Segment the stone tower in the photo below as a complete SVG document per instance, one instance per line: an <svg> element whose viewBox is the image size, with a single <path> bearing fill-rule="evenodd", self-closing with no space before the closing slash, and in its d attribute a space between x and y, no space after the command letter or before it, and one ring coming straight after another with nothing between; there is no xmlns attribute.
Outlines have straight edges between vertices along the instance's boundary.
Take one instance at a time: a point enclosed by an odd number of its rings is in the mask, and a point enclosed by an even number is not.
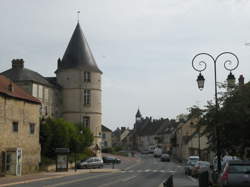
<svg viewBox="0 0 250 187"><path fill-rule="evenodd" d="M86 39L83 33L79 23L77 23L76 27L62 59L63 60L58 59L58 64L56 72L57 81L62 87L62 95L63 109L62 113L65 120L75 123L81 123L86 127L90 129L94 136L94 140L93 147L98 156L100 152L101 136L101 121L102 117L101 104L101 79L102 71L98 67L93 56L89 47Z"/></svg>

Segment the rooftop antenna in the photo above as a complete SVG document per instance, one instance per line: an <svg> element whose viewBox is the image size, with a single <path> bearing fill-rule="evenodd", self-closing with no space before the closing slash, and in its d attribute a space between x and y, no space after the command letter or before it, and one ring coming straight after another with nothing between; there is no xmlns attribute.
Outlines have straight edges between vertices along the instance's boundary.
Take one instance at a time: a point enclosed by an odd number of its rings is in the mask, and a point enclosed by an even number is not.
<svg viewBox="0 0 250 187"><path fill-rule="evenodd" d="M77 14L77 21L79 24L79 17L80 11L78 9Z"/></svg>

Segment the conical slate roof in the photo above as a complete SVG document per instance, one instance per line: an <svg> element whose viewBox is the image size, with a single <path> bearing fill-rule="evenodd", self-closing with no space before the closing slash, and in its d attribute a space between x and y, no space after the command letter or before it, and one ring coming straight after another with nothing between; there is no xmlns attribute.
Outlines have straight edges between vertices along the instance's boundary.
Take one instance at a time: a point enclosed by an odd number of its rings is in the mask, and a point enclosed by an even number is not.
<svg viewBox="0 0 250 187"><path fill-rule="evenodd" d="M78 23L74 31L70 41L64 54L62 61L58 60L58 67L57 71L59 71L65 69L74 68L78 68L86 70L91 71L102 73L100 69L98 67L93 56L86 39L83 33L79 23Z"/></svg>
<svg viewBox="0 0 250 187"><path fill-rule="evenodd" d="M142 117L142 116L139 109L138 110L136 114L136 117Z"/></svg>

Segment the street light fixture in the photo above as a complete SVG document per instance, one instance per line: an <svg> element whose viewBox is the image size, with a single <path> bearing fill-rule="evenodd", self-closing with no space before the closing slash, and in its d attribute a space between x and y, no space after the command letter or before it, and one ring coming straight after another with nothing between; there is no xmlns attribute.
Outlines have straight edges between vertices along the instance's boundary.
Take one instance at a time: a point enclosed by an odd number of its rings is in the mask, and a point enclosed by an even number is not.
<svg viewBox="0 0 250 187"><path fill-rule="evenodd" d="M207 57L211 59L214 65L214 69L215 97L216 117L215 122L216 134L217 146L216 144L217 158L217 168L220 173L221 169L221 152L220 147L221 149L220 142L220 129L217 123L217 115L219 107L217 93L217 60L224 56L229 56L233 57L234 60L230 59L224 61L224 68L230 72L227 78L227 85L229 88L233 88L235 84L235 78L231 71L235 70L238 67L239 63L238 57L233 53L229 52L222 52L215 58L211 55L208 53L200 53L194 56L192 60L192 65L193 69L199 72L199 74L197 78L198 87L201 91L204 87L204 85L205 79L201 73L201 72L205 70L207 66L207 63L203 60L199 60L197 65L197 63L196 59L200 57Z"/></svg>
<svg viewBox="0 0 250 187"><path fill-rule="evenodd" d="M201 91L204 87L205 79L203 75L200 73L199 74L197 78L198 89L199 88Z"/></svg>
<svg viewBox="0 0 250 187"><path fill-rule="evenodd" d="M229 88L234 88L235 84L235 80L236 80L234 75L233 75L231 71L227 78L227 84Z"/></svg>

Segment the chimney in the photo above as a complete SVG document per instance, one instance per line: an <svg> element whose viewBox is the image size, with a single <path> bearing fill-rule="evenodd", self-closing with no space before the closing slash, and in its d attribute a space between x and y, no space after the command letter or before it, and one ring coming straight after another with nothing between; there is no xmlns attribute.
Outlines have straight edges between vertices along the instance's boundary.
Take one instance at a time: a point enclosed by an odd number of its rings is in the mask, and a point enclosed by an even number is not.
<svg viewBox="0 0 250 187"><path fill-rule="evenodd" d="M13 92L14 92L14 86L12 82L10 82L10 84L8 86L8 91Z"/></svg>
<svg viewBox="0 0 250 187"><path fill-rule="evenodd" d="M24 60L22 59L13 59L12 62L12 68L15 69L13 68L18 69L23 69L24 67Z"/></svg>
<svg viewBox="0 0 250 187"><path fill-rule="evenodd" d="M240 86L244 85L244 79L243 75L240 75L239 80L238 78L239 83L239 87Z"/></svg>

